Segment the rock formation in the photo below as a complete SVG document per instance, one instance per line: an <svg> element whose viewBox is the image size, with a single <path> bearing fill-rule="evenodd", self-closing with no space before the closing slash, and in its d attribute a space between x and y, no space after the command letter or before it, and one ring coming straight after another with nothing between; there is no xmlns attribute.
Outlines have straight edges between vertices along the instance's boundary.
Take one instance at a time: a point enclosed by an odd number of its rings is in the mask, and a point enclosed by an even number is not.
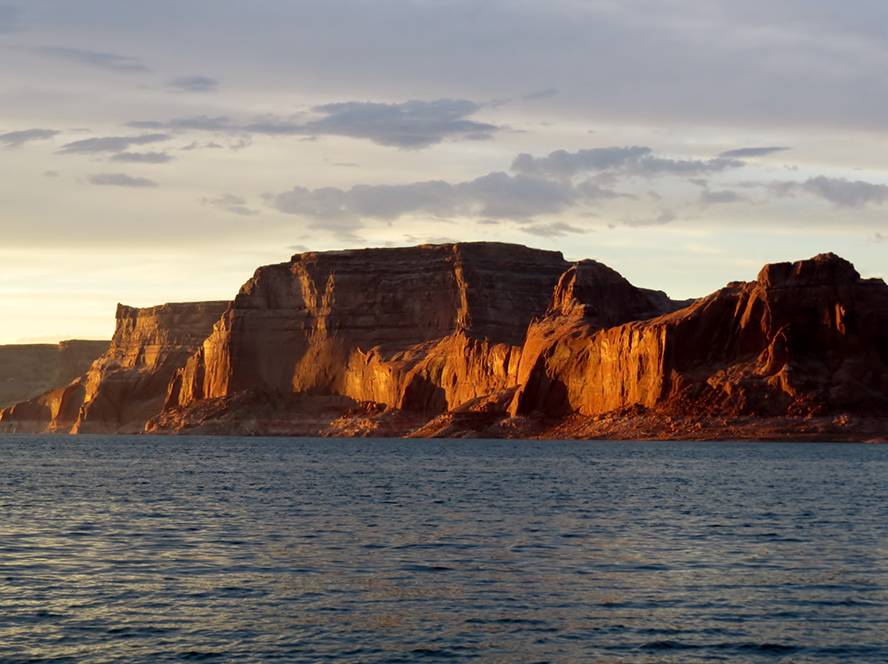
<svg viewBox="0 0 888 664"><path fill-rule="evenodd" d="M300 254L287 263L260 268L244 286L211 335L173 381L165 413L151 422L150 428L163 431L194 427L204 420L205 400L220 399L248 391L282 398L296 393L304 404L317 397L326 405L337 396L343 411L367 401L398 409L436 414L463 402L514 386L524 334L532 318L544 314L560 276L570 265L557 253L498 243L468 243L397 249L374 249Z"/></svg>
<svg viewBox="0 0 888 664"><path fill-rule="evenodd" d="M734 283L680 311L657 318L593 330L594 320L582 335L572 331L589 317L557 311L531 326L519 371L520 387L510 407L510 414L557 413L595 416L635 405L681 416L700 415L741 416L813 415L818 413L883 411L888 404L888 288L880 279L863 280L850 263L832 254L823 254L809 260L765 266L754 283Z"/></svg>
<svg viewBox="0 0 888 664"><path fill-rule="evenodd" d="M661 292L636 288L613 270L595 261L565 262L559 253L497 243L467 243L405 248L306 253L256 271L231 304L168 305L143 311L120 307L113 348L72 384L0 412L0 430L123 431L268 435L623 438L888 440L888 287L880 279L862 279L849 262L829 253L803 261L765 266L753 283L736 282L698 301L674 302Z"/></svg>
<svg viewBox="0 0 888 664"><path fill-rule="evenodd" d="M200 345L226 308L228 302L205 302L168 304L147 308L139 308L117 305L117 326L109 349L97 359L82 376L31 399L0 411L0 432L57 432L124 433L141 431L149 418L159 412L165 400L170 379L174 373Z"/></svg>
<svg viewBox="0 0 888 664"><path fill-rule="evenodd" d="M55 344L21 344L0 346L0 409L38 395L51 388L66 385L86 371L94 361L110 347L110 341L76 340L68 340Z"/></svg>

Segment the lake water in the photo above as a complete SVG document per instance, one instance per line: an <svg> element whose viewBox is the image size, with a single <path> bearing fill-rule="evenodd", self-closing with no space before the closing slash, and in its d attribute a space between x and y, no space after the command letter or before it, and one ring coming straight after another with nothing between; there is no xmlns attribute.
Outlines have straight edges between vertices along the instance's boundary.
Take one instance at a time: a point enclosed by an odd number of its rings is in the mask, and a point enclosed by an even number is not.
<svg viewBox="0 0 888 664"><path fill-rule="evenodd" d="M0 662L142 662L202 660L217 662L445 662L888 662L888 446L837 444L364 440L173 437L28 436L0 435Z"/></svg>

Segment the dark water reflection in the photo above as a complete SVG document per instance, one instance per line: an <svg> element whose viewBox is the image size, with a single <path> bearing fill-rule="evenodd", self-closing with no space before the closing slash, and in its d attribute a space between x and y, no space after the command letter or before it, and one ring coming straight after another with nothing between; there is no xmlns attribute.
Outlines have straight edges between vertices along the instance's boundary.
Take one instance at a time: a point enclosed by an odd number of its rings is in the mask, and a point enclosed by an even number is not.
<svg viewBox="0 0 888 664"><path fill-rule="evenodd" d="M30 437L0 435L0 602L0 662L146 662L174 660L325 662L424 662L472 660L483 662L888 662L888 447L866 445L352 440L125 437Z"/></svg>

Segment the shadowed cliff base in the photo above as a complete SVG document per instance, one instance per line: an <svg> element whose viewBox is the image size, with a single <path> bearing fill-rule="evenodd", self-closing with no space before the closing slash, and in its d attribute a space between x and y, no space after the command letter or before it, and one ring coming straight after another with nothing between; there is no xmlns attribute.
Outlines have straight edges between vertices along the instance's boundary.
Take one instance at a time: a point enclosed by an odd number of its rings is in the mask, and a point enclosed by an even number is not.
<svg viewBox="0 0 888 664"><path fill-rule="evenodd" d="M180 304L180 314L155 322L148 347L129 331L140 315L118 313L118 332L109 354L69 389L79 389L77 417L67 430L84 431L269 435L676 439L885 440L888 435L888 287L879 279L862 279L850 263L832 254L764 267L754 282L735 282L698 301L675 302L659 291L638 288L598 261L566 262L559 253L500 243L467 243L298 254L286 263L259 268L231 303ZM0 412L0 431L39 428L41 420L21 404ZM44 430L64 430L55 415ZM113 403L97 407L103 392ZM144 320L159 320L153 307Z"/></svg>

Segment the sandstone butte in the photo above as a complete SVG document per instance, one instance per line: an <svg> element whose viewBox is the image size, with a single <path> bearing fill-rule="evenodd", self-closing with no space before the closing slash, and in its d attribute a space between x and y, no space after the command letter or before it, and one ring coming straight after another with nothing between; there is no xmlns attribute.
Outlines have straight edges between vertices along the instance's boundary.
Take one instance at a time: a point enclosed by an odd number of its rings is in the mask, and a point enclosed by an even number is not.
<svg viewBox="0 0 888 664"><path fill-rule="evenodd" d="M880 279L862 279L850 263L832 254L764 267L754 282L735 282L704 298L677 303L658 291L636 288L616 272L594 260L567 263L559 253L499 243L463 243L405 248L303 253L286 263L259 268L231 303L182 303L142 309L120 306L112 346L81 378L0 412L0 432L125 432L264 435L678 439L855 440L888 441L888 287Z"/></svg>

